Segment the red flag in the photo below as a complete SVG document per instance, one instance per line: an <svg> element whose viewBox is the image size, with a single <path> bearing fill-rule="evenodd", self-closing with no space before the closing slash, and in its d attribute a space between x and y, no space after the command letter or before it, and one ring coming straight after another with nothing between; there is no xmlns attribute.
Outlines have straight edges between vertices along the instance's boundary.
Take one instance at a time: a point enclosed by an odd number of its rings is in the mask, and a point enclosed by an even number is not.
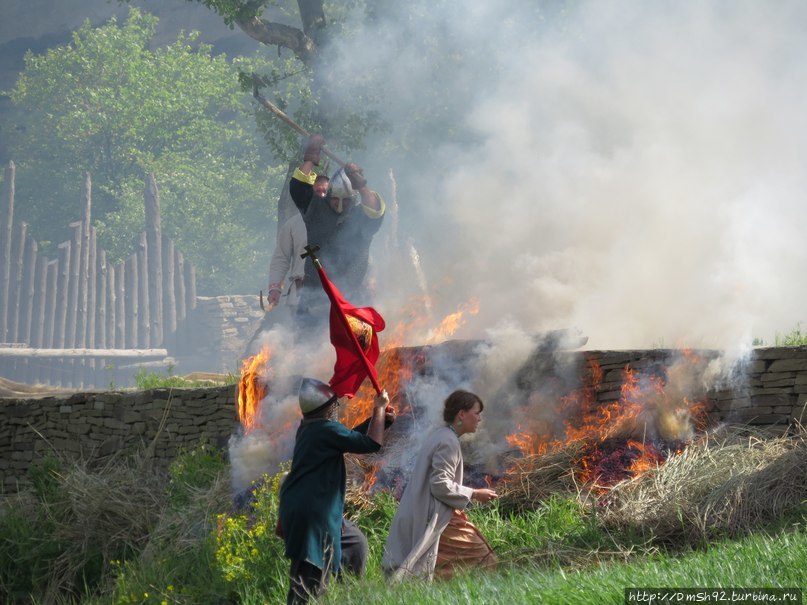
<svg viewBox="0 0 807 605"><path fill-rule="evenodd" d="M375 368L375 364L379 355L379 346L377 333L385 329L385 322L382 316L374 309L370 307L358 308L347 302L339 291L327 277L321 266L317 263L318 273L324 289L331 301L330 320L330 339L336 351L336 359L333 376L330 381L330 386L338 396L353 397L366 377L369 376L377 393L381 393Z"/></svg>

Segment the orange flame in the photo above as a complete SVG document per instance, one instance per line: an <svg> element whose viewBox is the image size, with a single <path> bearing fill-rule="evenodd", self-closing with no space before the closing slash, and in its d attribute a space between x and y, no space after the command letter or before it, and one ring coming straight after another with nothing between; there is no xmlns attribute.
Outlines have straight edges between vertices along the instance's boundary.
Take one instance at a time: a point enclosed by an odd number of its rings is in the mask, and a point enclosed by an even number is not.
<svg viewBox="0 0 807 605"><path fill-rule="evenodd" d="M266 395L265 377L267 372L266 366L270 356L270 351L266 348L259 353L244 360L241 371L241 376L238 386L237 408L239 419L246 433L250 432L260 424L260 403Z"/></svg>
<svg viewBox="0 0 807 605"><path fill-rule="evenodd" d="M602 368L593 360L589 360L582 387L555 402L542 400L532 401L517 412L516 430L506 437L507 442L527 456L559 450L573 442L582 443L584 452L578 462L580 467L579 478L584 482L611 483L627 476L633 476L663 463L670 451L666 448L661 452L651 441L656 438L675 448L690 438L692 428L705 428L706 401L690 401L675 384L667 384L664 378L656 375L642 376L627 364L623 370L618 400L612 401L598 401L597 394L600 390L603 378ZM535 427L534 415L543 413L550 417L564 415L566 419L561 436L544 426ZM683 356L683 371L692 373L694 366L702 362L698 356L685 352Z"/></svg>
<svg viewBox="0 0 807 605"><path fill-rule="evenodd" d="M409 350L403 346L410 336L423 331L428 318L422 313L423 299L415 298L410 303L410 310L404 313L406 319L398 322L394 327L386 331L382 350L376 365L379 386L387 391L392 406L399 415L409 410L403 392L403 388L413 375L413 371L419 360L408 354ZM353 399L342 408L341 421L347 426L354 426L369 417L372 412L373 403L376 393L369 381L365 381ZM455 312L450 314L440 321L437 327L429 330L428 343L433 344L450 336L464 324L463 316L467 314L474 315L479 312L479 300L472 299L463 305Z"/></svg>
<svg viewBox="0 0 807 605"><path fill-rule="evenodd" d="M390 400L390 405L400 413L407 411L408 407L403 397L403 388L413 375L413 363L417 361L413 359L401 359L407 349L395 348L382 351L376 364L379 385L388 392ZM375 389L370 382L366 380L353 399L343 406L341 422L349 427L355 426L371 416L376 395Z"/></svg>
<svg viewBox="0 0 807 605"><path fill-rule="evenodd" d="M454 335L458 329L464 325L465 321L464 317L466 313L470 315L475 315L479 313L480 306L478 298L472 298L468 303L461 305L458 310L448 315L440 322L438 326L431 330L428 335L426 340L426 344L434 344Z"/></svg>
<svg viewBox="0 0 807 605"><path fill-rule="evenodd" d="M422 334L429 317L422 313L423 299L414 299L410 304L410 310L404 313L406 320L399 322L385 333L384 345L376 365L378 384L389 394L390 404L397 414L403 414L410 410L406 400L405 387L412 377L417 366L423 362L416 349L410 349L403 346L411 335ZM349 427L355 426L371 416L376 392L369 380L365 380L355 397L342 407L340 419L343 424ZM461 306L457 311L448 315L434 328L428 331L427 344L433 344L452 336L464 323L463 317L467 314L474 315L479 312L479 300L472 299L467 303ZM376 484L379 467L372 464L365 472L364 489L369 491Z"/></svg>

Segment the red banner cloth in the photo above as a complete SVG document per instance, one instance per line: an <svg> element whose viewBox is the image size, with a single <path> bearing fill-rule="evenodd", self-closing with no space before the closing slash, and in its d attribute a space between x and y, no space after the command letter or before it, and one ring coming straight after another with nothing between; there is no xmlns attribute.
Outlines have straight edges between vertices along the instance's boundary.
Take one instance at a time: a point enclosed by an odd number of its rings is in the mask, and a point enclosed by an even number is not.
<svg viewBox="0 0 807 605"><path fill-rule="evenodd" d="M345 396L352 398L358 390L365 378L369 376L377 393L381 393L375 366L380 351L377 334L385 328L385 320L373 307L358 308L347 302L339 291L327 277L320 265L318 271L323 287L331 302L330 317L330 340L336 351L336 359L333 376L330 381L330 386L339 397Z"/></svg>

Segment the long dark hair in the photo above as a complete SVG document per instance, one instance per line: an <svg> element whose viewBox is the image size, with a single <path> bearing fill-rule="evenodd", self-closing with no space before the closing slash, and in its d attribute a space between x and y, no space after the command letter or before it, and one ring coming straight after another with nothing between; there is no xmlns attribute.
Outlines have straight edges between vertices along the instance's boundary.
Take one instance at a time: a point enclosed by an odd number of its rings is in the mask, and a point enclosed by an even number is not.
<svg viewBox="0 0 807 605"><path fill-rule="evenodd" d="M460 389L453 392L445 400L444 405L443 418L445 422L451 424L461 410L470 410L477 401L480 405L480 411L484 409L484 404L478 396L471 392Z"/></svg>

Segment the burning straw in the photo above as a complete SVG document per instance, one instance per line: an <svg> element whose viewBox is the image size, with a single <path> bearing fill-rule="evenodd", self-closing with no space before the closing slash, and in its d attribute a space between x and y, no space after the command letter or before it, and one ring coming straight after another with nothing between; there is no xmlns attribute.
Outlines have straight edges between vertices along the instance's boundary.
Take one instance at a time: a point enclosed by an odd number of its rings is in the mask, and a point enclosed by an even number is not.
<svg viewBox="0 0 807 605"><path fill-rule="evenodd" d="M603 502L603 522L617 528L633 528L662 541L692 543L722 535L737 536L765 522L774 520L784 513L796 510L807 501L807 474L803 465L807 457L807 430L800 426L795 435L773 438L746 429L734 428L721 435L711 435L691 445L659 466L613 487Z"/></svg>
<svg viewBox="0 0 807 605"><path fill-rule="evenodd" d="M501 511L519 513L538 508L541 502L553 495L574 495L579 493L579 487L575 478L582 470L579 463L584 447L583 442L575 441L567 444L561 449L545 454L530 455L514 461L507 470L505 478L495 486L499 496L499 505Z"/></svg>

